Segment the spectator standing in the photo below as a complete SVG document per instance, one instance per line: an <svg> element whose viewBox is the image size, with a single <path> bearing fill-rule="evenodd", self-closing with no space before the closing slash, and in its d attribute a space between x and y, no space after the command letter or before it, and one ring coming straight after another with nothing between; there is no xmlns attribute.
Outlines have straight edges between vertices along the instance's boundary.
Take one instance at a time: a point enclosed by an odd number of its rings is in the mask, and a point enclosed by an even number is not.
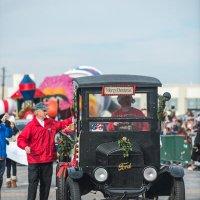
<svg viewBox="0 0 200 200"><path fill-rule="evenodd" d="M192 165L187 169L192 170L193 170L197 168L197 166L195 166L195 162L198 163L196 162L200 162L200 120L198 120L196 125L195 126L195 132L197 133L196 136L194 140L194 144L192 152L191 158L193 161Z"/></svg>
<svg viewBox="0 0 200 200"><path fill-rule="evenodd" d="M17 183L17 167L16 162L8 158L6 158L6 167L7 171L6 169L7 174L6 185L7 188L16 188L17 186L16 181ZM11 116L9 117L10 125L13 131L13 136L7 141L11 142L15 142L16 140L17 134L18 136L19 131L16 127L15 124L15 120L14 116ZM11 174L11 170L12 168L12 172Z"/></svg>
<svg viewBox="0 0 200 200"><path fill-rule="evenodd" d="M7 155L6 152L6 142L7 142L6 138L8 138L12 136L12 129L10 128L10 124L8 120L9 115L7 113L5 114L0 116L0 200L1 198L1 189L3 181L3 176L5 169L5 163Z"/></svg>
<svg viewBox="0 0 200 200"><path fill-rule="evenodd" d="M72 117L62 121L55 121L55 119L47 118L47 107L41 102L35 105L34 118L28 123L20 134L17 139L17 143L19 147L25 150L27 154L28 164L28 195L27 200L35 200L37 191L38 182L40 181L40 200L48 200L49 192L51 184L53 169L53 162L56 158L55 137L56 133L60 130L71 124L72 124Z"/></svg>
<svg viewBox="0 0 200 200"><path fill-rule="evenodd" d="M177 119L176 123L174 127L175 130L177 135L179 135L185 138L184 139L188 144L192 144L190 143L192 142L190 137L188 135L183 125L183 121L181 119Z"/></svg>

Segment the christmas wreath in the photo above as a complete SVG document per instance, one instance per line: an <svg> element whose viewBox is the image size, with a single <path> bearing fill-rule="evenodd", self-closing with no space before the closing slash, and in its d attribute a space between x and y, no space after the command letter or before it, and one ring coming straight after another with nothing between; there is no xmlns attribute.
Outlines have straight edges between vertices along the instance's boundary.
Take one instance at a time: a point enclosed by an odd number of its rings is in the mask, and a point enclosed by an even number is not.
<svg viewBox="0 0 200 200"><path fill-rule="evenodd" d="M122 137L122 138L118 140L118 143L119 147L123 152L123 157L129 157L130 150L131 152L133 148L131 143L130 140L125 137Z"/></svg>

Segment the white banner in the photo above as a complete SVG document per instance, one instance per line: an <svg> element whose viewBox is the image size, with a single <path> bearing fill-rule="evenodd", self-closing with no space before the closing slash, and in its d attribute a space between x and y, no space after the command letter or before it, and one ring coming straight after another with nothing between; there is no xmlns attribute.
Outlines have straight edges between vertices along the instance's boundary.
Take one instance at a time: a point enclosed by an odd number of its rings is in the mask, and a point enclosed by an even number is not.
<svg viewBox="0 0 200 200"><path fill-rule="evenodd" d="M16 162L24 165L28 165L26 152L18 147L16 142L9 142L9 145L7 145L7 150L6 148L7 153L7 157Z"/></svg>

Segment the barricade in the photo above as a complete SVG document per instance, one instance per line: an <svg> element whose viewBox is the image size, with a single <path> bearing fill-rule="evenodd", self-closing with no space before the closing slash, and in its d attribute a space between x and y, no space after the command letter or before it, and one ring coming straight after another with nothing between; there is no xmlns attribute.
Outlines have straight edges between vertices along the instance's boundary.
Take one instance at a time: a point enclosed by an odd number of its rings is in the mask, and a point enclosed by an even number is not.
<svg viewBox="0 0 200 200"><path fill-rule="evenodd" d="M172 135L164 135L166 136L161 136L161 150L160 148L161 163L168 162L172 163L176 162L177 163L188 164L191 160L191 152L192 146L185 141L184 142L184 137L180 136Z"/></svg>

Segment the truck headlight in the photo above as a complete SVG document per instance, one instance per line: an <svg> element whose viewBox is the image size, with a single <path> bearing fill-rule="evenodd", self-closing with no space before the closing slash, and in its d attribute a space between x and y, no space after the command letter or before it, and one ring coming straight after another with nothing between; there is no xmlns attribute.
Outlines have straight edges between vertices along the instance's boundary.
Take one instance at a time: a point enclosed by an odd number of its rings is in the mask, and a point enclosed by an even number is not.
<svg viewBox="0 0 200 200"><path fill-rule="evenodd" d="M95 179L99 182L105 182L107 180L108 176L108 174L107 170L101 167L97 167L99 168L95 168L94 171L94 175Z"/></svg>
<svg viewBox="0 0 200 200"><path fill-rule="evenodd" d="M150 182L154 181L157 177L157 170L156 172L155 168L151 167L146 167L143 172L143 175L146 181Z"/></svg>

